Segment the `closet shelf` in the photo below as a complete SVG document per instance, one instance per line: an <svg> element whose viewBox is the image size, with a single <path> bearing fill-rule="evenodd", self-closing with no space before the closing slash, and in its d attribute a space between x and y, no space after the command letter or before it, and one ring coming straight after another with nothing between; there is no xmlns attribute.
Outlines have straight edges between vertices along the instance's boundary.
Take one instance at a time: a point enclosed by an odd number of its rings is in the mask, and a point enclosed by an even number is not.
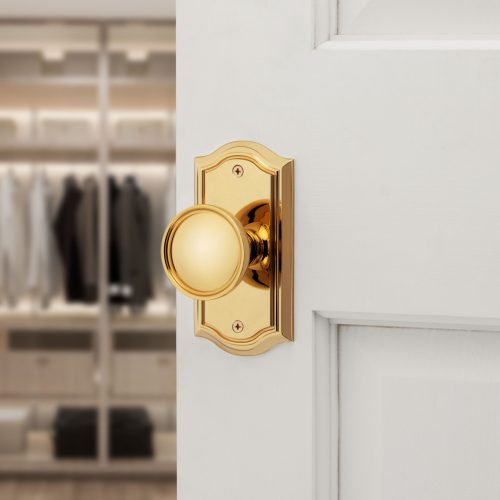
<svg viewBox="0 0 500 500"><path fill-rule="evenodd" d="M93 329L96 327L99 313L98 305L71 304L63 303L56 299L52 305L46 309L35 309L34 304L27 300L21 300L16 307L12 308L4 307L0 308L0 325L11 329L16 328L39 330L46 328L68 330L72 331L86 329Z"/></svg>
<svg viewBox="0 0 500 500"><path fill-rule="evenodd" d="M21 406L51 405L84 406L99 405L99 398L97 396L84 396L78 397L72 396L50 395L19 395L13 396L6 394L8 395L2 395L0 406L20 405Z"/></svg>
<svg viewBox="0 0 500 500"><path fill-rule="evenodd" d="M12 329L16 328L33 330L52 329L75 331L79 331L87 329L93 329L97 326L98 317L97 313L85 315L62 314L58 315L54 314L16 314L0 313L0 325L5 328ZM143 331L175 334L175 330L176 324L175 315L149 316L139 316L136 318L132 315L119 315L111 317L111 327L113 330L126 331Z"/></svg>
<svg viewBox="0 0 500 500"><path fill-rule="evenodd" d="M59 163L64 165L70 162L89 162L96 163L98 154L97 146L92 147L86 146L85 147L79 146L52 147L33 145L0 145L0 161L30 162L35 163L44 162Z"/></svg>
<svg viewBox="0 0 500 500"><path fill-rule="evenodd" d="M18 405L25 406L34 406L42 404L55 405L61 406L61 405L82 407L87 406L98 406L100 401L98 396L84 396L78 397L72 396L50 395L20 395L14 396L8 395L2 395L0 406ZM175 397L167 395L146 395L122 396L110 395L108 399L109 404L116 406L145 405L161 403L162 404L168 403L175 404L176 400Z"/></svg>
<svg viewBox="0 0 500 500"><path fill-rule="evenodd" d="M161 87L165 90L165 87L175 87L175 76L163 77L151 77L147 76L141 77L140 76L134 77L117 77L111 77L110 82L110 87L119 86L135 86L140 85L155 86Z"/></svg>
<svg viewBox="0 0 500 500"><path fill-rule="evenodd" d="M175 313L174 315L156 316L140 316L136 318L132 316L112 316L111 321L111 326L113 330L124 331L137 331L141 330L151 332L166 332L175 334L176 322Z"/></svg>
<svg viewBox="0 0 500 500"><path fill-rule="evenodd" d="M25 77L2 75L0 78L0 85L39 87L47 86L80 87L97 87L99 83L98 77L96 76L48 76L41 76L30 75Z"/></svg>
<svg viewBox="0 0 500 500"><path fill-rule="evenodd" d="M128 406L132 404L140 405L139 404L147 405L159 403L167 403L176 404L176 398L171 396L142 396L138 395L134 396L115 396L111 395L109 399L109 404L115 406Z"/></svg>
<svg viewBox="0 0 500 500"><path fill-rule="evenodd" d="M123 162L133 162L140 163L149 162L153 163L170 161L171 162L175 161L175 148L171 147L127 147L129 148L112 146L110 149L110 161Z"/></svg>
<svg viewBox="0 0 500 500"><path fill-rule="evenodd" d="M86 87L97 88L99 81L97 76L46 76L10 77L6 75L0 76L0 85L13 86L47 87ZM136 76L132 77L128 76L117 76L109 78L110 87L118 87L143 85L166 88L166 89L175 87L175 78L172 76L161 76L157 77L145 76Z"/></svg>
<svg viewBox="0 0 500 500"><path fill-rule="evenodd" d="M31 315L18 316L14 315L0 314L0 325L5 329L40 330L62 330L70 332L95 329L97 326L98 315L85 317L69 315L53 316Z"/></svg>
<svg viewBox="0 0 500 500"><path fill-rule="evenodd" d="M52 162L65 164L69 161L82 161L93 162L97 161L98 145L37 145L33 144L19 145L10 145L0 144L0 161ZM132 163L156 162L175 161L175 148L171 147L153 146L111 146L109 151L110 157L110 161L116 161Z"/></svg>
<svg viewBox="0 0 500 500"><path fill-rule="evenodd" d="M101 474L110 475L116 474L118 475L145 476L143 475L167 476L171 477L176 475L176 460L148 459L131 461L127 460L111 461L101 462L97 460L77 460L37 459L25 457L4 457L0 459L0 477L13 474L32 474L33 472L59 475L67 473L73 475L97 475Z"/></svg>

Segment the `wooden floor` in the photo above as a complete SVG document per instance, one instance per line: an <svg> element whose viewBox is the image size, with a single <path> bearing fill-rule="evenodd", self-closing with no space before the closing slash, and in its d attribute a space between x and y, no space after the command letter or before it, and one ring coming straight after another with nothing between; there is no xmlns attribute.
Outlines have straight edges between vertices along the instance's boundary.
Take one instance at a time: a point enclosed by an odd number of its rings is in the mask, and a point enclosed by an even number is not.
<svg viewBox="0 0 500 500"><path fill-rule="evenodd" d="M64 480L0 480L0 500L176 500L176 488L175 483L164 481L124 481L116 479L108 480L87 480L83 479L74 481Z"/></svg>

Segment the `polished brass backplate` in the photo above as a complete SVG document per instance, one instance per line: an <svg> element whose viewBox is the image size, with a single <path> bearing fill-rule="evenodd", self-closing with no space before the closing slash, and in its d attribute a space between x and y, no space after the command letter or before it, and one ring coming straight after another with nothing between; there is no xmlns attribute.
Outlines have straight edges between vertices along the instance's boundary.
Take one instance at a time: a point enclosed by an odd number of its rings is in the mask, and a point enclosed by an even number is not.
<svg viewBox="0 0 500 500"><path fill-rule="evenodd" d="M196 299L196 335L207 338L228 352L241 355L253 355L262 353L277 343L293 340L293 160L281 157L262 145L247 141L238 141L224 145L210 155L195 158L196 180L196 205L178 215L170 224L165 233L162 249L165 270L177 288Z"/></svg>

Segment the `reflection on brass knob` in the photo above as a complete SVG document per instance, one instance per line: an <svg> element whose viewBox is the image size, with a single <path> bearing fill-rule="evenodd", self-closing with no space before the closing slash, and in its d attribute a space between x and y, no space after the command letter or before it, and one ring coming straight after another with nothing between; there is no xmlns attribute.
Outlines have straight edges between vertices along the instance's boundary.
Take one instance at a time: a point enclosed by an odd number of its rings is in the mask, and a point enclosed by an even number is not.
<svg viewBox="0 0 500 500"><path fill-rule="evenodd" d="M163 241L163 260L166 273L177 288L188 296L201 300L209 300L224 296L234 289L241 281L250 265L263 261L268 247L263 240L262 228L257 232L251 228L245 229L239 220L226 210L210 205L198 205L187 209L176 216L166 229Z"/></svg>

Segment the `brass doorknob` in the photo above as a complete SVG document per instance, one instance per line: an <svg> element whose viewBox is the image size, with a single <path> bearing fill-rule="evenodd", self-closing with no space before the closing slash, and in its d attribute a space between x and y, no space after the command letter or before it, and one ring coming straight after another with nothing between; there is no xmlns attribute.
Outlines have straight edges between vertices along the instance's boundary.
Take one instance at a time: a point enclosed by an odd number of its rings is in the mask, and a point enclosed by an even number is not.
<svg viewBox="0 0 500 500"><path fill-rule="evenodd" d="M208 155L195 158L195 205L178 214L167 227L162 240L161 255L164 269L170 280L178 290L195 299L194 326L196 336L207 338L226 351L240 355L257 355L279 343L293 340L293 160L278 155L263 145L249 141L236 141L224 145Z"/></svg>
<svg viewBox="0 0 500 500"><path fill-rule="evenodd" d="M252 225L246 227L231 213L221 208L210 205L196 205L179 213L168 226L164 234L162 246L164 268L172 282L182 293L199 300L207 300L219 298L229 293L240 283L249 267L253 265L265 265L267 258L269 234L265 227Z"/></svg>

